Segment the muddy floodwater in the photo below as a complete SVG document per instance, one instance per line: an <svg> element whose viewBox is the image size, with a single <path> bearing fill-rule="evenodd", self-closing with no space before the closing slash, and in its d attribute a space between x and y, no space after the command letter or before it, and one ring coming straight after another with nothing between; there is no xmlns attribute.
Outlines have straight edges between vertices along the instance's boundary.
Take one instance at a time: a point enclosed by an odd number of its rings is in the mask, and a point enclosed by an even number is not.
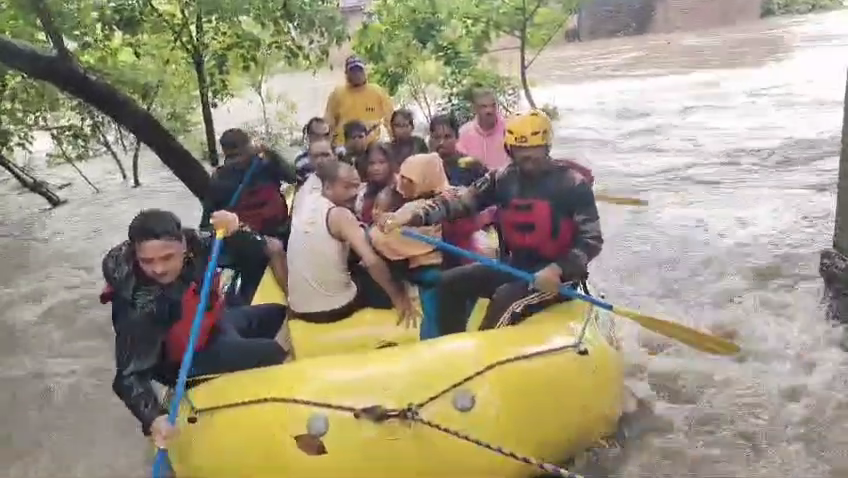
<svg viewBox="0 0 848 478"><path fill-rule="evenodd" d="M838 333L822 319L817 253L831 242L842 99L848 56L848 11L800 18L779 19L721 31L623 39L556 48L541 57L532 73L539 101L557 104L562 115L556 130L556 154L578 157L594 169L598 190L648 199L649 207L600 206L607 245L591 268L592 279L612 303L648 310L702 328L734 331L746 351L737 359L715 358L666 342L623 322L631 388L653 407L655 413L623 459L605 467L609 476L642 477L848 478L848 356L838 348ZM132 189L118 183L111 164L92 161L82 165L104 191L95 195L80 181L62 193L72 201L66 206L45 212L41 198L21 193L14 182L0 175L0 472L4 477L146 477L144 443L135 420L111 392L113 340L108 310L98 304L101 254L124 237L128 220L142 207L172 208L189 224L199 220L199 204L149 156L142 170L143 188ZM271 86L298 99L302 119L323 111L326 92L339 78L329 73L314 79L306 73L277 77ZM240 99L217 113L221 129L259 117L255 102ZM54 181L74 176L60 167L46 174Z"/></svg>

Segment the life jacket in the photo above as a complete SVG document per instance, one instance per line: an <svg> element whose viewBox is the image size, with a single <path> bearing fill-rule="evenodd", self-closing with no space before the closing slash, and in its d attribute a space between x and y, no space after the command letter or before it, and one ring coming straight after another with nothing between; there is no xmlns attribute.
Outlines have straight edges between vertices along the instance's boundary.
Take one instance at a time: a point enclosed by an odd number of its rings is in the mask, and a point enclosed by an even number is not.
<svg viewBox="0 0 848 478"><path fill-rule="evenodd" d="M514 175L505 178L498 186L499 193L497 218L504 249L515 255L535 256L548 261L555 261L569 252L572 246L577 227L572 217L567 215L568 205L564 196L563 179L562 174L581 175L574 181L587 181L591 184L593 180L591 170L572 161L557 161L561 168L538 181L530 190L523 190L518 195L518 178Z"/></svg>
<svg viewBox="0 0 848 478"><path fill-rule="evenodd" d="M178 321L168 329L165 339L165 352L168 360L175 363L180 363L187 348L195 315L200 303L200 289L197 282L192 282L183 295L181 301L181 315ZM208 341L213 328L221 318L224 307L224 297L219 293L220 279L220 274L216 274L211 285L206 310L203 317L200 330L196 338L194 351L202 349ZM110 303L114 297L114 289L106 284L99 297L101 304Z"/></svg>
<svg viewBox="0 0 848 478"><path fill-rule="evenodd" d="M288 208L285 198L281 195L278 185L271 183L246 187L242 196L232 211L238 215L239 219L254 231L262 233L279 229L288 220Z"/></svg>
<svg viewBox="0 0 848 478"><path fill-rule="evenodd" d="M450 244L465 250L473 252L478 252L473 237L474 233L479 230L478 221L476 217L469 217L443 223L443 239ZM460 262L464 264L473 261L463 258Z"/></svg>

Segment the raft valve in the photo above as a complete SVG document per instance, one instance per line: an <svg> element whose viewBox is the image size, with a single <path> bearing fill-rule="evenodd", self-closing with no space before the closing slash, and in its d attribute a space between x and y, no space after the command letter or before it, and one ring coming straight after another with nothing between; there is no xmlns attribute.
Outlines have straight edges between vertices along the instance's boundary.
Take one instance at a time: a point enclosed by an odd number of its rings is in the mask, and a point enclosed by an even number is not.
<svg viewBox="0 0 848 478"><path fill-rule="evenodd" d="M327 434L329 429L329 422L326 415L315 413L310 416L307 421L307 433L311 436L318 438L320 438Z"/></svg>
<svg viewBox="0 0 848 478"><path fill-rule="evenodd" d="M461 412L468 412L472 410L476 404L476 400L474 395L471 391L464 389L460 389L455 392L453 396L452 403L455 409Z"/></svg>

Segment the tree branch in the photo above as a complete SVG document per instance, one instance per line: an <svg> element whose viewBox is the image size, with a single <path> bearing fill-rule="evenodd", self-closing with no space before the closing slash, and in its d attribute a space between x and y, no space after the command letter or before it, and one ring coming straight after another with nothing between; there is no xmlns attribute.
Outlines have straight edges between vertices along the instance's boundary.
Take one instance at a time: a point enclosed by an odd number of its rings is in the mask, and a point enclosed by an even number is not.
<svg viewBox="0 0 848 478"><path fill-rule="evenodd" d="M63 34L55 22L51 11L45 0L33 0L32 5L42 27L43 31L53 47L58 57L66 61L73 61L73 57L64 40Z"/></svg>
<svg viewBox="0 0 848 478"><path fill-rule="evenodd" d="M187 19L183 14L179 29L175 28L172 22L154 5L152 0L148 0L147 5L162 22L165 23L170 31L175 42L179 43L186 53L190 55L194 54L196 47L194 44L190 46L186 43L184 33L188 27ZM182 8L180 8L180 12L183 13Z"/></svg>
<svg viewBox="0 0 848 478"><path fill-rule="evenodd" d="M544 42L537 50L535 54L525 66L528 70L553 39L562 29L565 24L564 24L554 30Z"/></svg>
<svg viewBox="0 0 848 478"><path fill-rule="evenodd" d="M197 197L203 197L209 182L209 175L201 163L150 113L129 96L105 81L84 71L75 63L60 60L54 55L45 53L26 43L16 41L0 34L0 63L33 79L47 82L65 93L81 100L108 116L125 128L150 148L175 175Z"/></svg>

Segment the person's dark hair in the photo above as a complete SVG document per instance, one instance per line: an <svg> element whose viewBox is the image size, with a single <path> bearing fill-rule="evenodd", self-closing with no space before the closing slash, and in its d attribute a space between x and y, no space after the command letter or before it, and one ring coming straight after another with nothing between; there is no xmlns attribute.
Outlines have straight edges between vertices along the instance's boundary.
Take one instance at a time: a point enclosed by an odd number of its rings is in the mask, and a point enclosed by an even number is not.
<svg viewBox="0 0 848 478"><path fill-rule="evenodd" d="M236 128L225 130L220 137L219 142L222 149L226 152L231 152L240 150L245 147L250 143L250 137L244 130Z"/></svg>
<svg viewBox="0 0 848 478"><path fill-rule="evenodd" d="M397 161L395 160L391 146L387 143L380 141L376 142L372 143L367 147L362 164L356 164L357 171L362 179L365 180L367 176L367 169L370 162L370 157L373 152L380 152L386 159L392 170L397 170Z"/></svg>
<svg viewBox="0 0 848 478"><path fill-rule="evenodd" d="M131 243L135 245L144 242L154 240L173 240L178 241L184 238L181 222L177 216L172 212L159 209L146 209L138 213L132 220L128 228L128 238Z"/></svg>
<svg viewBox="0 0 848 478"><path fill-rule="evenodd" d="M353 120L344 124L343 128L343 132L345 140L349 140L354 136L360 133L367 134L368 132L367 126L360 120Z"/></svg>
<svg viewBox="0 0 848 478"><path fill-rule="evenodd" d="M441 114L433 117L430 122L429 129L431 134L435 132L435 129L439 126L443 126L449 128L453 131L454 135L458 137L459 133L459 125L457 119L453 115L445 114Z"/></svg>
<svg viewBox="0 0 848 478"><path fill-rule="evenodd" d="M312 130L316 124L321 124L326 122L325 118L319 117L312 117L304 126L302 131L303 133L303 137L304 143L307 139L309 134Z"/></svg>
<svg viewBox="0 0 848 478"><path fill-rule="evenodd" d="M409 122L410 126L414 127L414 115L410 110L406 109L396 109L392 114L390 120L390 124L394 124L396 118L399 117L406 119Z"/></svg>

